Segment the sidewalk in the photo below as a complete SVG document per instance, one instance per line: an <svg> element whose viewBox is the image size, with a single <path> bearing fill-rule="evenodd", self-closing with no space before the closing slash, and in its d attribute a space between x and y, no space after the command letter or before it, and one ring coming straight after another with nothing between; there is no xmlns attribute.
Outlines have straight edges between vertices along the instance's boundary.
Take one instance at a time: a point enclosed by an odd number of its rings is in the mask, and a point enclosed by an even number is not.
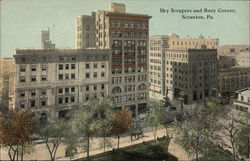
<svg viewBox="0 0 250 161"><path fill-rule="evenodd" d="M31 155L27 156L24 157L25 160L50 160L49 154L45 144L39 144L35 145L35 151ZM128 136L121 136L120 141L120 147L126 147L131 145L140 143L144 141L148 141L154 139L152 131L145 130L144 133L144 137L143 137L138 140L133 140L131 143L130 139L130 135ZM175 156L180 160L185 160L185 161L193 159L188 156L188 155L181 147L174 142L174 137L172 138L170 142L169 149L168 147L168 152ZM90 155L93 155L98 154L104 152L103 148L99 149L99 140L98 138L94 138L90 141L91 145L90 150ZM56 156L56 160L69 160L69 158L64 157L65 153L65 147L64 145L60 145ZM8 160L8 154L6 150L1 149L1 160ZM75 159L86 157L86 152L80 149L77 149L79 153ZM165 129L159 129L157 132L157 137L161 137L167 134L166 133ZM113 148L117 148L117 137L112 137L113 144ZM106 151L113 150L110 148L106 148Z"/></svg>

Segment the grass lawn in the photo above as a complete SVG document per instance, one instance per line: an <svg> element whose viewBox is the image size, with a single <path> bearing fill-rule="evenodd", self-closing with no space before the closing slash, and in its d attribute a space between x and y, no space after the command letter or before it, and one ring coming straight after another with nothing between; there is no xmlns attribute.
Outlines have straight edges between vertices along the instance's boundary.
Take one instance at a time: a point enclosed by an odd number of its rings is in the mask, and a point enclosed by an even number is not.
<svg viewBox="0 0 250 161"><path fill-rule="evenodd" d="M152 143L146 143L138 145L135 147L134 147L127 149L114 150L114 151L108 153L107 155L94 158L91 159L91 161L164 161L162 160L169 161L177 161L177 158L173 156L167 152L167 147L169 143L169 140L167 139L161 139L163 140L159 141L155 144L154 142Z"/></svg>

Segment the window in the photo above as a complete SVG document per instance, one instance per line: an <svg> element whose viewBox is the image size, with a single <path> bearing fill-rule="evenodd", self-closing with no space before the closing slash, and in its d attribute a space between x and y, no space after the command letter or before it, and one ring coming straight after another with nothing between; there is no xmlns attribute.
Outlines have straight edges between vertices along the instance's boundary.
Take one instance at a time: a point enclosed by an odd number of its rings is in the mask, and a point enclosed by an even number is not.
<svg viewBox="0 0 250 161"><path fill-rule="evenodd" d="M20 108L24 108L25 107L25 103L22 101L23 102L19 102L19 106Z"/></svg>
<svg viewBox="0 0 250 161"><path fill-rule="evenodd" d="M66 70L70 69L69 68L69 64L66 64L65 67Z"/></svg>
<svg viewBox="0 0 250 161"><path fill-rule="evenodd" d="M71 101L72 103L75 102L75 97L73 96L71 96Z"/></svg>
<svg viewBox="0 0 250 161"><path fill-rule="evenodd" d="M97 98L97 94L95 92L94 94L94 98L96 99Z"/></svg>
<svg viewBox="0 0 250 161"><path fill-rule="evenodd" d="M75 79L75 73L71 73L71 79Z"/></svg>
<svg viewBox="0 0 250 161"><path fill-rule="evenodd" d="M46 101L45 100L41 100L41 106L46 106Z"/></svg>
<svg viewBox="0 0 250 161"><path fill-rule="evenodd" d="M20 97L25 97L25 91L20 91Z"/></svg>
<svg viewBox="0 0 250 161"><path fill-rule="evenodd" d="M101 72L101 77L105 77L105 72Z"/></svg>
<svg viewBox="0 0 250 161"><path fill-rule="evenodd" d="M97 68L97 64L95 62L94 64L94 68Z"/></svg>
<svg viewBox="0 0 250 161"><path fill-rule="evenodd" d="M69 88L65 88L65 93L69 93Z"/></svg>
<svg viewBox="0 0 250 161"><path fill-rule="evenodd" d="M46 75L42 75L41 78L42 81L46 81L47 79Z"/></svg>
<svg viewBox="0 0 250 161"><path fill-rule="evenodd" d="M20 82L25 82L25 77L23 76L20 77Z"/></svg>
<svg viewBox="0 0 250 161"><path fill-rule="evenodd" d="M75 92L75 87L71 87L71 91L72 93Z"/></svg>
<svg viewBox="0 0 250 161"><path fill-rule="evenodd" d="M46 65L42 65L41 69L42 67L42 71L46 71L47 70L47 66Z"/></svg>
<svg viewBox="0 0 250 161"><path fill-rule="evenodd" d="M34 90L31 91L31 96L36 96L36 91Z"/></svg>
<svg viewBox="0 0 250 161"><path fill-rule="evenodd" d="M242 95L241 97L241 101L244 101L244 97Z"/></svg>
<svg viewBox="0 0 250 161"><path fill-rule="evenodd" d="M68 103L69 102L69 98L67 97L65 97L65 103Z"/></svg>
<svg viewBox="0 0 250 161"><path fill-rule="evenodd" d="M89 96L90 95L86 94L86 98L85 98L87 102L89 100Z"/></svg>
<svg viewBox="0 0 250 161"><path fill-rule="evenodd" d="M25 72L26 71L26 67L24 66L20 66L20 72Z"/></svg>
<svg viewBox="0 0 250 161"><path fill-rule="evenodd" d="M63 70L63 64L59 64L59 70Z"/></svg>
<svg viewBox="0 0 250 161"><path fill-rule="evenodd" d="M97 76L97 72L94 72L93 75L94 78L98 77Z"/></svg>
<svg viewBox="0 0 250 161"><path fill-rule="evenodd" d="M95 90L97 90L97 85L94 85L93 88Z"/></svg>
<svg viewBox="0 0 250 161"><path fill-rule="evenodd" d="M104 89L105 88L104 84L101 84L101 89Z"/></svg>
<svg viewBox="0 0 250 161"><path fill-rule="evenodd" d="M36 71L36 65L31 65L31 71Z"/></svg>
<svg viewBox="0 0 250 161"><path fill-rule="evenodd" d="M31 76L31 80L32 82L36 81L36 76Z"/></svg>
<svg viewBox="0 0 250 161"><path fill-rule="evenodd" d="M90 73L86 73L85 76L86 78L90 78Z"/></svg>
<svg viewBox="0 0 250 161"><path fill-rule="evenodd" d="M71 69L75 69L75 64L71 64Z"/></svg>
<svg viewBox="0 0 250 161"><path fill-rule="evenodd" d="M101 68L105 68L105 64L101 64Z"/></svg>
<svg viewBox="0 0 250 161"><path fill-rule="evenodd" d="M31 100L30 103L30 107L35 107L35 100Z"/></svg>
<svg viewBox="0 0 250 161"><path fill-rule="evenodd" d="M46 89L42 89L41 91L41 95L44 96L46 95Z"/></svg>
<svg viewBox="0 0 250 161"><path fill-rule="evenodd" d="M69 79L69 74L65 74L65 79Z"/></svg>
<svg viewBox="0 0 250 161"><path fill-rule="evenodd" d="M63 74L59 74L59 80L62 80L63 78Z"/></svg>
<svg viewBox="0 0 250 161"><path fill-rule="evenodd" d="M86 64L85 66L87 70L88 69L90 68L90 64Z"/></svg>
<svg viewBox="0 0 250 161"><path fill-rule="evenodd" d="M63 93L63 88L59 88L58 91L58 93L61 93L59 94Z"/></svg>
<svg viewBox="0 0 250 161"><path fill-rule="evenodd" d="M104 97L105 96L104 92L101 92L101 97Z"/></svg>
<svg viewBox="0 0 250 161"><path fill-rule="evenodd" d="M58 99L58 103L61 104L63 103L63 99L61 97Z"/></svg>
<svg viewBox="0 0 250 161"><path fill-rule="evenodd" d="M85 87L86 91L89 91L89 85L88 85Z"/></svg>

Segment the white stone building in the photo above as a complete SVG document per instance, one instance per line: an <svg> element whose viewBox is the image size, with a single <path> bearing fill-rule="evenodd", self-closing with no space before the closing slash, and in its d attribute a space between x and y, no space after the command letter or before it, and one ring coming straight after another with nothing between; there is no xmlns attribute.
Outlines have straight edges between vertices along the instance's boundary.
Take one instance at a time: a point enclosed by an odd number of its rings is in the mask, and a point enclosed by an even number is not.
<svg viewBox="0 0 250 161"><path fill-rule="evenodd" d="M88 103L92 98L103 97L107 97L108 95L109 61L108 63L109 55L109 50L101 49L29 49L25 50L17 49L14 56L15 62L15 100L14 104L15 108L26 109L31 109L35 116L44 120L55 121L59 119L67 119L67 111L82 104Z"/></svg>

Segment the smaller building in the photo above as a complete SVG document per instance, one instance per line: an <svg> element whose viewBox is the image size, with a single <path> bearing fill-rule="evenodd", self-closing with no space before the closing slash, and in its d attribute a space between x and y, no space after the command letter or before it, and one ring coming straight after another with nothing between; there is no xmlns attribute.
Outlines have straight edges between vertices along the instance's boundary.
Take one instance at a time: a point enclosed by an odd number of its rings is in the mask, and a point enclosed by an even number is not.
<svg viewBox="0 0 250 161"><path fill-rule="evenodd" d="M226 68L218 69L218 88L219 96L226 97L235 96L235 91L245 88L247 88L250 84L250 67L233 67L229 68Z"/></svg>
<svg viewBox="0 0 250 161"><path fill-rule="evenodd" d="M234 106L236 110L239 110L244 112L248 112L249 114L250 110L250 87L246 88L241 90L239 90L236 92L238 95L236 102L235 100L234 102Z"/></svg>
<svg viewBox="0 0 250 161"><path fill-rule="evenodd" d="M236 66L246 67L250 67L250 47L248 48L247 48L238 53L235 57L236 61Z"/></svg>

